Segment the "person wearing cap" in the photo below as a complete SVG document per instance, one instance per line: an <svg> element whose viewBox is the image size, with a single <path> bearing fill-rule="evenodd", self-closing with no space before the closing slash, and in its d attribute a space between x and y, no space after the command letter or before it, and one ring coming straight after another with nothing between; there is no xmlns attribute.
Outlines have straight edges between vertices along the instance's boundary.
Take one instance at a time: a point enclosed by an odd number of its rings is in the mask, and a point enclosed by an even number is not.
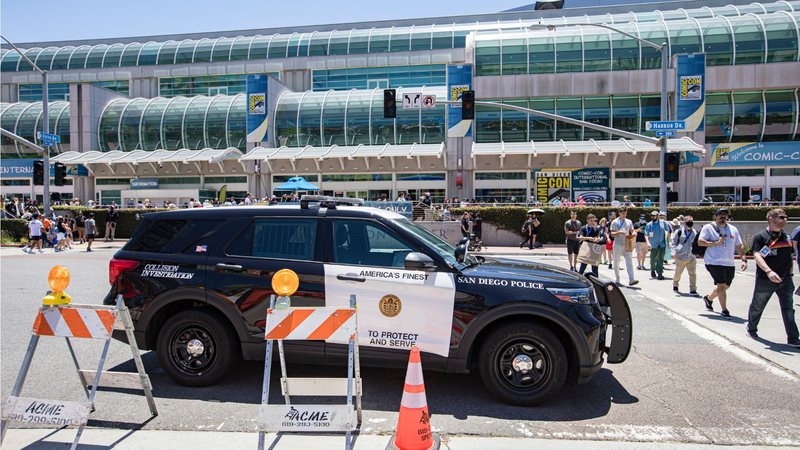
<svg viewBox="0 0 800 450"><path fill-rule="evenodd" d="M645 228L647 224L646 215L644 214L640 214L638 222L634 223L634 229L636 233L636 246L637 268L639 270L646 270L645 263L649 248L645 235Z"/></svg>
<svg viewBox="0 0 800 450"><path fill-rule="evenodd" d="M628 245L628 240L631 239L635 240L635 233L631 220L627 219L627 208L623 206L619 210L619 218L614 219L610 225L610 234L615 237L613 248L613 268L615 272L616 283L620 284L619 266L620 262L620 257L624 255L627 273L629 278L629 285L632 286L640 282L635 277L632 260L632 251L633 245Z"/></svg>
<svg viewBox="0 0 800 450"><path fill-rule="evenodd" d="M788 216L782 208L771 209L767 214L768 227L753 237L751 248L754 254L754 259L757 265L754 289L748 315L747 334L753 338L757 338L758 324L764 309L773 293L777 294L779 301L788 345L800 348L800 335L795 321L792 297L794 288L792 277L792 247L789 236L783 229L787 225Z"/></svg>
<svg viewBox="0 0 800 450"><path fill-rule="evenodd" d="M686 270L689 276L690 295L699 296L697 292L696 273L696 268L697 264L696 257L692 252L694 243L697 233L693 228L693 217L688 215L684 217L683 227L680 226L678 219L674 219L673 223L675 230L672 234L670 240L670 244L674 254L676 267L673 282L673 292L679 293L679 285L683 271Z"/></svg>
<svg viewBox="0 0 800 450"><path fill-rule="evenodd" d="M645 226L645 235L647 242L650 247L650 260L651 278L660 280L664 280L663 271L663 262L666 249L666 237L669 230L668 225L665 220L660 220L658 211L651 212L651 221Z"/></svg>
<svg viewBox="0 0 800 450"><path fill-rule="evenodd" d="M728 209L720 208L715 211L715 221L702 227L697 244L707 248L704 257L705 267L712 276L715 286L711 293L703 297L707 311L713 311L713 299L719 298L721 313L725 318L730 317L730 313L727 308L727 296L726 292L730 287L735 275L735 264L734 255L738 251L742 261L741 266L743 271L748 267L741 235L736 227L728 223L730 214Z"/></svg>

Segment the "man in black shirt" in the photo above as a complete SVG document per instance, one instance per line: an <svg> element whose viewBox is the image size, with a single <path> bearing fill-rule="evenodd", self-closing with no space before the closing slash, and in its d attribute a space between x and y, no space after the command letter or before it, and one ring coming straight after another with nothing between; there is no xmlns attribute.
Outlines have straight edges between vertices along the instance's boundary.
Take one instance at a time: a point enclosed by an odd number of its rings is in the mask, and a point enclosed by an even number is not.
<svg viewBox="0 0 800 450"><path fill-rule="evenodd" d="M646 270L645 264L649 248L646 238L645 231L645 227L647 223L645 214L641 214L638 222L634 223L634 229L636 233L636 245L637 267L638 270Z"/></svg>
<svg viewBox="0 0 800 450"><path fill-rule="evenodd" d="M479 212L475 212L473 217L472 232L476 237L479 242L482 238L482 219Z"/></svg>
<svg viewBox="0 0 800 450"><path fill-rule="evenodd" d="M464 212L464 213L461 220L461 225L460 230L463 237L469 237L470 231L470 221L471 217L469 212Z"/></svg>
<svg viewBox="0 0 800 450"><path fill-rule="evenodd" d="M751 248L757 265L755 285L748 318L747 332L750 337L757 338L758 324L764 309L773 293L777 294L781 307L781 311L787 338L787 343L791 346L800 348L800 338L795 320L792 298L794 287L792 279L792 247L788 236L783 230L787 223L788 217L783 209L772 209L767 213L768 227L753 237Z"/></svg>

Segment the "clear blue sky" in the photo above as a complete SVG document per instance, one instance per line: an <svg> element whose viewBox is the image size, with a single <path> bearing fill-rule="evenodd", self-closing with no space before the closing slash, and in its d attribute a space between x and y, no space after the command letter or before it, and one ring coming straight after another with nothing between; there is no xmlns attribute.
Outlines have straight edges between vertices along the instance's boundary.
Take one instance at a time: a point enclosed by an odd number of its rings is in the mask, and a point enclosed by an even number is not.
<svg viewBox="0 0 800 450"><path fill-rule="evenodd" d="M0 4L0 23L3 35L15 42L26 42L138 36L307 25L361 21L401 19L498 12L533 2L524 0L497 0L493 1L465 0L458 1L404 0L395 1L377 0L317 0L295 1L197 0L193 1L159 0L3 0Z"/></svg>

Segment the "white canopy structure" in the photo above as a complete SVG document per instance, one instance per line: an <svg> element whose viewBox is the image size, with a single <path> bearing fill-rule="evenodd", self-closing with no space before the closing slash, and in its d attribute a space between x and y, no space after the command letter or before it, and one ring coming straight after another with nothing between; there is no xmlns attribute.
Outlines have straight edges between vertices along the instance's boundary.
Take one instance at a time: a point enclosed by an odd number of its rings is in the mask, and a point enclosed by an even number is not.
<svg viewBox="0 0 800 450"><path fill-rule="evenodd" d="M176 172L178 163L186 164L193 163L197 165L203 162L214 164L221 164L224 160L237 159L242 156L242 152L236 148L225 149L215 149L207 148L199 150L182 149L178 150L161 150L147 151L139 150L127 152L119 151L102 152L98 151L78 152L71 151L63 153L51 158L51 162L58 162L66 164L78 164L85 165L92 172L91 165L106 165L114 174L114 164L125 164L131 166L142 164L160 165L166 163L176 164Z"/></svg>
<svg viewBox="0 0 800 450"><path fill-rule="evenodd" d="M258 147L253 149L239 159L241 161L264 161L272 168L270 161L281 160L288 160L292 165L293 169L296 169L295 160L312 160L316 163L317 169L321 170L319 163L328 159L338 159L344 171L344 161L362 157L369 171L369 159L374 158L379 160L383 158L389 158L393 169L395 168L395 158L416 159L419 167L421 167L420 158L426 156L441 159L444 167L443 155L445 148L444 142L439 144L375 145L341 146L335 145L324 147L307 146L303 147L290 147L268 148Z"/></svg>

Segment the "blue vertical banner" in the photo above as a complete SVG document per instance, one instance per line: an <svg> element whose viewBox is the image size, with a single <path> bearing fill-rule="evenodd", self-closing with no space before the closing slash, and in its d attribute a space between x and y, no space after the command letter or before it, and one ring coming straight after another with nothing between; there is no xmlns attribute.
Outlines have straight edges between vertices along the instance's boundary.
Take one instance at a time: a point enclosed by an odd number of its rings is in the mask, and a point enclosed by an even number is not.
<svg viewBox="0 0 800 450"><path fill-rule="evenodd" d="M706 106L705 95L705 70L706 58L704 53L687 54L677 55L677 93L676 97L677 103L677 120L685 122L685 132L704 131L704 119Z"/></svg>
<svg viewBox="0 0 800 450"><path fill-rule="evenodd" d="M247 130L247 142L259 145L268 139L267 133L268 127L267 92L268 76L263 74L247 75L246 82L246 90L247 112L246 120Z"/></svg>
<svg viewBox="0 0 800 450"><path fill-rule="evenodd" d="M470 63L461 65L451 65L447 66L447 71L448 101L459 101L463 92L472 89L473 67ZM463 137L472 136L471 127L473 120L461 120L461 103L448 104L448 137Z"/></svg>

